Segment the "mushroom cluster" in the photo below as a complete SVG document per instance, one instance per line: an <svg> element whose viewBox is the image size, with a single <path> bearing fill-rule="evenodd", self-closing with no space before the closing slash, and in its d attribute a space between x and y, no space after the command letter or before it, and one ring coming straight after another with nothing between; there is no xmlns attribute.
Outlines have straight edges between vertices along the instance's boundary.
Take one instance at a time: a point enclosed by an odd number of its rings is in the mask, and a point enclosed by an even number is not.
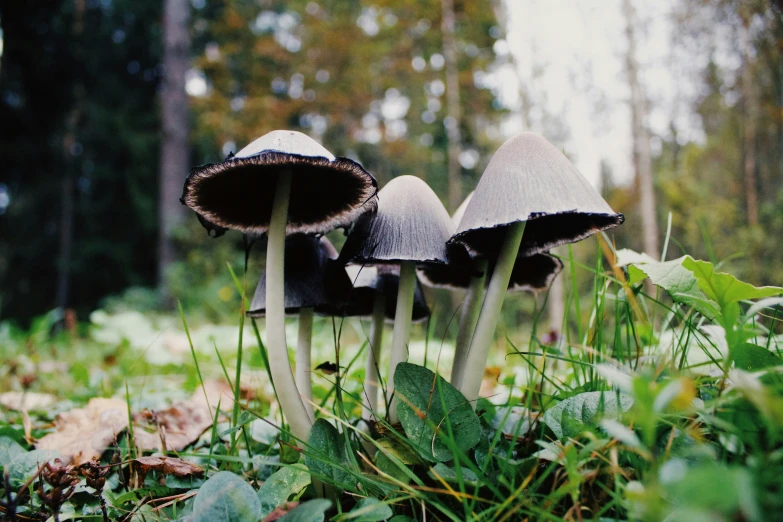
<svg viewBox="0 0 783 522"><path fill-rule="evenodd" d="M378 191L375 179L356 162L334 156L311 138L295 131L274 131L263 136L223 162L194 168L186 180L182 202L195 211L204 227L217 236L230 229L266 237L266 270L258 284L248 315L265 318L271 372L285 416L295 438L306 442L314 419L312 405L310 343L314 314L372 318L364 384L366 420L378 413L382 374L379 362L385 321L394 321L384 400L389 421L397 422L393 375L398 364L406 361L411 324L430 316L419 282L434 287L465 290L452 371L452 382L474 406L502 305L507 291L544 291L563 266L548 250L558 245L577 241L622 223L623 215L615 213L561 152L540 136L526 132L505 142L492 158L474 191L451 218L435 193L421 178L400 175ZM295 374L289 362L285 330L285 315L299 316ZM340 227L350 231L339 255L323 234Z"/></svg>

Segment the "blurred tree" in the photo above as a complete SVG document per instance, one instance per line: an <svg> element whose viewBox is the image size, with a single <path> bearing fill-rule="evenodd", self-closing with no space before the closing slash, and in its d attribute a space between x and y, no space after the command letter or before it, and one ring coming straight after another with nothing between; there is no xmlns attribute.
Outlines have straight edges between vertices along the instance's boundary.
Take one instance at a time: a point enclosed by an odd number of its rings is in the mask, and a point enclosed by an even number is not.
<svg viewBox="0 0 783 522"><path fill-rule="evenodd" d="M164 299L168 300L168 290L166 282L167 271L176 258L174 239L174 230L180 225L185 214L184 208L178 201L182 191L183 180L190 167L188 122L189 116L188 100L186 90L186 74L189 68L189 0L164 0L163 49L163 76L160 95L162 138L160 160L158 209L158 289L162 292Z"/></svg>
<svg viewBox="0 0 783 522"><path fill-rule="evenodd" d="M383 183L394 176L407 173L424 177L444 199L447 193L447 139L445 126L446 62L438 17L442 7L438 0L422 2L378 1L265 1L251 3L228 0L215 18L206 22L196 53L196 68L203 74L209 89L194 99L195 131L204 161L217 159L273 128L295 128L317 137L334 153L355 156ZM461 178L472 182L499 137L496 118L501 112L489 87L478 81L494 61L492 27L496 24L489 1L454 3L454 43L458 68L460 112L470 116L459 120L463 149L458 156Z"/></svg>
<svg viewBox="0 0 783 522"><path fill-rule="evenodd" d="M461 146L460 117L459 75L456 44L454 36L455 30L455 16L453 0L441 0L441 29L443 44L443 54L445 61L447 112L444 124L446 128L448 169L448 212L454 212L462 201L463 196L462 192L459 159Z"/></svg>
<svg viewBox="0 0 783 522"><path fill-rule="evenodd" d="M626 70L631 97L630 104L632 122L633 152L633 162L636 173L636 183L639 193L639 212L642 225L643 250L649 255L657 259L660 255L658 243L658 229L656 212L655 193L650 145L650 138L646 123L647 110L645 97L639 78L639 66L636 54L637 41L636 30L637 19L635 10L632 0L623 0L623 8L626 24L626 33L628 44L626 55Z"/></svg>
<svg viewBox="0 0 783 522"><path fill-rule="evenodd" d="M161 6L159 0L83 0L46 0L39 2L0 2L0 19L3 29L3 52L0 70L0 160L6 204L0 209L0 284L3 294L3 316L26 319L62 303L88 312L102 297L132 285L152 285L155 274L156 215L155 211L159 125L155 101L159 70ZM74 31L82 4L83 10L81 31ZM66 289L58 293L59 281L67 280ZM67 208L70 193L73 211ZM63 235L69 230L72 240Z"/></svg>
<svg viewBox="0 0 783 522"><path fill-rule="evenodd" d="M774 284L783 280L783 249L778 242L769 240L783 234L783 102L783 12L780 1L756 0L738 2L730 0L693 0L682 5L675 18L677 32L691 35L692 42L709 42L712 58L704 69L701 93L694 111L700 116L705 136L704 143L676 143L676 135L664 144L662 153L655 163L665 204L672 209L674 219L673 236L681 245L680 251L718 261L733 257L731 269L753 283Z"/></svg>

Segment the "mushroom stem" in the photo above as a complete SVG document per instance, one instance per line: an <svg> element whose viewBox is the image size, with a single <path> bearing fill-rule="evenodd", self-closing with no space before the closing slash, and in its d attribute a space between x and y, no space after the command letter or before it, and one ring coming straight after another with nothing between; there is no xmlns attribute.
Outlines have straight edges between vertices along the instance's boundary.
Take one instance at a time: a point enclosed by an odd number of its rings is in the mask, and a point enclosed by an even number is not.
<svg viewBox="0 0 783 522"><path fill-rule="evenodd" d="M484 300L479 317L465 362L465 370L458 388L475 409L490 348L510 279L513 267L518 253L525 227L526 222L522 221L509 225L502 243L499 254Z"/></svg>
<svg viewBox="0 0 783 522"><path fill-rule="evenodd" d="M303 401L305 407L312 423L314 420L313 402L312 389L311 356L312 325L313 327L313 308L301 308L299 314L299 325L296 355L295 376L295 380Z"/></svg>
<svg viewBox="0 0 783 522"><path fill-rule="evenodd" d="M380 380L379 367L379 361L381 352L383 335L385 306L385 296L380 292L375 293L369 344L366 365L364 388L365 392L366 403L364 407L363 416L366 419L371 419L378 411L378 393Z"/></svg>
<svg viewBox="0 0 783 522"><path fill-rule="evenodd" d="M286 227L292 175L289 170L279 172L276 191L268 231L268 239L266 269L266 321L267 343L269 353L270 369L282 410L287 419L292 435L306 444L308 440L312 422L297 389L288 356L285 328L284 270Z"/></svg>
<svg viewBox="0 0 783 522"><path fill-rule="evenodd" d="M464 374L467 355L481 309L483 292L486 279L487 262L483 260L476 260L473 267L480 274L472 277L464 301L459 324L451 376L451 382L454 387L459 389Z"/></svg>
<svg viewBox="0 0 783 522"><path fill-rule="evenodd" d="M394 396L394 373L398 364L407 361L407 347L409 339L412 320L414 295L416 279L415 274L416 266L414 261L403 261L400 265L400 275L390 358L390 368L387 386L387 396L391 401L388 410L389 418L391 423L396 423L398 419L396 409L396 400Z"/></svg>

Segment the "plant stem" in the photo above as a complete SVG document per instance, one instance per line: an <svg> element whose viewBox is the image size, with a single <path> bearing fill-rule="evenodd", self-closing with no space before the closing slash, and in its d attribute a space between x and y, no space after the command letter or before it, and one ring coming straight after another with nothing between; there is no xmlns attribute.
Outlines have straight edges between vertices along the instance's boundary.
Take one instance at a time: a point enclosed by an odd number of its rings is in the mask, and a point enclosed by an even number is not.
<svg viewBox="0 0 783 522"><path fill-rule="evenodd" d="M481 384L491 345L516 258L521 242L526 222L518 222L508 226L485 297L465 362L465 370L459 389L475 409Z"/></svg>
<svg viewBox="0 0 783 522"><path fill-rule="evenodd" d="M312 423L297 389L288 356L285 328L284 283L285 237L289 199L291 188L291 171L281 171L278 175L278 181L268 231L267 261L266 270L266 319L267 345L269 352L270 368L280 401L281 408L288 421L291 432L297 438L306 443L308 439Z"/></svg>
<svg viewBox="0 0 783 522"><path fill-rule="evenodd" d="M295 371L296 384L302 397L304 405L312 423L314 420L313 402L312 389L311 356L312 327L313 323L313 308L301 308L299 314L299 323Z"/></svg>
<svg viewBox="0 0 783 522"><path fill-rule="evenodd" d="M474 269L481 274L472 277L463 305L456 342L454 358L451 376L451 382L454 387L459 389L465 369L465 363L481 308L482 300L486 278L487 260L477 260L474 264Z"/></svg>
<svg viewBox="0 0 783 522"><path fill-rule="evenodd" d="M398 364L407 361L408 352L407 347L409 339L412 320L414 295L416 279L415 274L415 262L409 261L402 261L400 267L400 275L391 350L390 370L387 385L388 395L391 401L388 410L390 422L397 423L396 404L394 393L394 373Z"/></svg>
<svg viewBox="0 0 783 522"><path fill-rule="evenodd" d="M365 405L363 409L363 417L367 420L371 419L378 411L378 401L380 377L379 370L379 362L382 346L383 331L384 325L385 297L381 292L376 292L374 302L369 344L366 362L364 387L365 395Z"/></svg>

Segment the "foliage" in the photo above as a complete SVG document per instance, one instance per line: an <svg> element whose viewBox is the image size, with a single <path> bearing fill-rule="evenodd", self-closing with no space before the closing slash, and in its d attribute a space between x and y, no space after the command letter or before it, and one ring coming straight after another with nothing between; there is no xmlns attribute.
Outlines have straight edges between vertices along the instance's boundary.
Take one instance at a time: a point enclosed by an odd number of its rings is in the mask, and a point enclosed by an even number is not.
<svg viewBox="0 0 783 522"><path fill-rule="evenodd" d="M130 512L182 520L211 519L213 509L224 519L256 519L285 512L283 520L412 520L431 519L469 520L526 517L537 520L592 518L635 520L740 518L765 521L781 510L779 479L783 464L778 457L783 441L783 388L779 310L783 288L752 286L689 256L663 263L630 251L619 251L613 272L589 269L598 292L578 305L572 300L568 315L583 310L586 345L563 339L544 345L533 334L524 350L512 346L492 403L481 399L476 412L434 369L432 358L423 365L403 363L396 377L401 425L388 425L381 416L370 431L358 420L363 374L351 361L364 350L364 343L352 341L348 324L340 348L344 370L331 376L331 385L314 387L323 405L310 438L300 455L285 430L276 429L273 393L259 390L245 400L236 427L222 420L180 455L193 463L142 468L143 458L131 459L131 431L121 435L101 457L108 470L102 495L110 519ZM33 487L18 491L53 454L31 449L24 437L23 416L10 409L0 417L0 464L20 496L15 511L32 515L49 511ZM124 380L131 382L130 405L134 412L146 403L158 417L171 394L169 385L157 391L153 380L137 388L133 375L146 375L156 366L139 365L138 356L122 356L101 370L108 386L125 398ZM24 349L34 338L44 351L66 342L75 348L65 358L112 352L111 345L64 337L51 342L36 332L11 331L7 325L2 330L12 359L24 364ZM193 376L194 398L212 394L206 374L234 374L222 368L233 359L211 358L196 324L189 327L200 372L190 365L176 367ZM88 491L65 498L59 512L101 516L99 496ZM41 439L53 413L46 411L33 417L32 435ZM316 350L325 358L336 346L318 341L333 334L331 327L316 331ZM171 475L177 468L192 470L195 463L207 469L207 479ZM52 390L47 381L74 382L67 373L31 384L33 390ZM250 355L244 366L243 383L264 364ZM70 399L80 404L99 390L76 388ZM647 273L664 294L648 295L644 290ZM222 395L211 405L230 412L230 396ZM65 477L79 476L79 468L65 467ZM2 378L13 384L21 376L7 374ZM53 409L62 411L77 406L69 402ZM133 434L144 428L134 420ZM329 500L317 499L321 487ZM145 348L125 348L138 355Z"/></svg>

